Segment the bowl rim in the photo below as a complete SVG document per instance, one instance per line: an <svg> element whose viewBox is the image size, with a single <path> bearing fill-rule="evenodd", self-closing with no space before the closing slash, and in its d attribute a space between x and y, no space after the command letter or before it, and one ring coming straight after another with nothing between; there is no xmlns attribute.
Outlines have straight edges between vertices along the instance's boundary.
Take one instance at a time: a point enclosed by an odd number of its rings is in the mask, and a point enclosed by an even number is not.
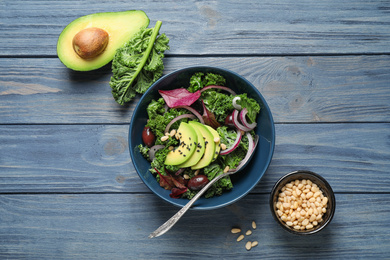
<svg viewBox="0 0 390 260"><path fill-rule="evenodd" d="M271 191L269 201L270 210L275 221L285 230L293 234L300 235L310 235L318 233L322 230L330 223L334 216L336 209L336 201L334 192L327 180L319 174L312 171L306 170L297 170L288 173L279 178L279 179L274 185ZM305 231L298 231L287 227L277 215L275 211L274 204L275 206L274 198L279 190L283 187L280 186L286 184L291 181L286 179L292 178L296 175L300 175L301 174L305 175L317 180L317 181L322 182L326 189L328 194L328 198L331 203L331 207L327 210L328 216L325 221L320 224L317 228L311 230ZM304 178L296 178L299 179L305 179Z"/></svg>
<svg viewBox="0 0 390 260"><path fill-rule="evenodd" d="M251 185L247 191L232 199L224 203L221 203L217 205L208 206L206 205L193 205L190 209L201 210L205 210L216 209L221 208L227 206L236 202L248 194L259 182L269 167L274 153L275 145L275 127L272 112L265 99L258 89L250 82L244 77L237 73L227 69L221 67L211 66L191 66L175 70L163 76L155 82L152 85L141 97L136 106L134 110L133 115L138 110L142 103L142 99L148 96L151 92L155 91L156 87L163 81L174 74L179 74L187 70L218 70L223 71L228 74L238 77L242 80L248 85L252 87L253 91L257 93L263 106L267 112L269 119L271 137L269 141L271 145L269 153L266 159L266 164L258 179L254 182ZM135 159L133 152L133 147L131 147L131 131L135 123L135 117L132 116L131 121L129 125L129 132L128 137L129 149L133 165L138 175L146 186L156 195L165 201L171 204L180 207L182 207L190 200L186 200L185 204L170 200L161 194L153 191L152 186L147 182L144 179L141 175L136 164L134 163Z"/></svg>

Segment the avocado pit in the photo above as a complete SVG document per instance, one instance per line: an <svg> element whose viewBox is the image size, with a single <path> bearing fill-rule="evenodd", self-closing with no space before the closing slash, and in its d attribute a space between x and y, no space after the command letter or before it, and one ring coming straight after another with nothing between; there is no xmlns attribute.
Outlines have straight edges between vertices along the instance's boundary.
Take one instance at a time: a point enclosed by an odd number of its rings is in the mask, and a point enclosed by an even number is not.
<svg viewBox="0 0 390 260"><path fill-rule="evenodd" d="M92 59L96 57L102 53L106 49L109 39L109 34L104 30L100 28L95 27L91 27L82 30L75 35L72 42L74 51L83 59Z"/></svg>

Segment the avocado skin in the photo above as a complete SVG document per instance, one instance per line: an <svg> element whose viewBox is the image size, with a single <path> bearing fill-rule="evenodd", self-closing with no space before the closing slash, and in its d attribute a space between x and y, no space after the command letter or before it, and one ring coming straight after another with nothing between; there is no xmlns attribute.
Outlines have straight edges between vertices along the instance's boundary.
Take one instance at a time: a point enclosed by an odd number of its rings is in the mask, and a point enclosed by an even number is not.
<svg viewBox="0 0 390 260"><path fill-rule="evenodd" d="M113 58L117 49L124 46L134 35L143 29L148 27L150 20L144 11L138 10L127 10L129 11L95 13L80 17L71 22L65 27L58 38L57 47L57 55L61 62L68 68L77 71L89 71L98 69L109 63ZM109 41L103 53L92 59L83 59L74 51L72 42L75 35L82 30L91 27L96 27L105 30L109 35Z"/></svg>

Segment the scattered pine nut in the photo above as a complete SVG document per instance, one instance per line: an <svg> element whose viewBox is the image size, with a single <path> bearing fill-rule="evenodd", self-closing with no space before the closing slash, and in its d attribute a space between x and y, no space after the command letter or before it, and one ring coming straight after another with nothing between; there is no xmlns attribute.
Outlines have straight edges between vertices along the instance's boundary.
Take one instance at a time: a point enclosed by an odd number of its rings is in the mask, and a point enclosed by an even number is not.
<svg viewBox="0 0 390 260"><path fill-rule="evenodd" d="M231 233L235 234L236 233L240 233L241 231L241 229L237 228L232 228L231 231Z"/></svg>
<svg viewBox="0 0 390 260"><path fill-rule="evenodd" d="M199 174L200 170L199 169L195 171L194 175L197 176Z"/></svg>
<svg viewBox="0 0 390 260"><path fill-rule="evenodd" d="M230 169L229 166L226 166L224 170L224 173L227 173L229 170Z"/></svg>
<svg viewBox="0 0 390 260"><path fill-rule="evenodd" d="M251 229L250 231L249 229L246 233L247 236L251 235L252 233Z"/></svg>
<svg viewBox="0 0 390 260"><path fill-rule="evenodd" d="M244 235L240 235L237 239L237 243L238 242L244 239Z"/></svg>
<svg viewBox="0 0 390 260"><path fill-rule="evenodd" d="M227 146L226 145L222 143L221 145L220 143L220 146L222 150L226 150Z"/></svg>
<svg viewBox="0 0 390 260"><path fill-rule="evenodd" d="M172 130L170 130L172 131L168 134L172 137L176 135L176 130L174 129Z"/></svg>
<svg viewBox="0 0 390 260"><path fill-rule="evenodd" d="M169 136L169 132L167 132L166 131L165 136Z"/></svg>
<svg viewBox="0 0 390 260"><path fill-rule="evenodd" d="M251 246L252 248L257 246L258 245L258 241L253 241L251 244Z"/></svg>
<svg viewBox="0 0 390 260"><path fill-rule="evenodd" d="M215 144L216 143L220 142L220 138L219 137L215 137L214 140Z"/></svg>
<svg viewBox="0 0 390 260"><path fill-rule="evenodd" d="M255 221L252 221L252 228L255 229L257 228Z"/></svg>
<svg viewBox="0 0 390 260"><path fill-rule="evenodd" d="M188 174L184 174L183 176L185 180L186 178L186 180L190 179L190 178Z"/></svg>
<svg viewBox="0 0 390 260"><path fill-rule="evenodd" d="M167 140L168 140L169 137L165 135L166 136L162 136L161 138L161 142L162 140L163 142Z"/></svg>
<svg viewBox="0 0 390 260"><path fill-rule="evenodd" d="M252 247L252 242L250 241L248 241L245 246L245 248L249 251Z"/></svg>
<svg viewBox="0 0 390 260"><path fill-rule="evenodd" d="M171 152L174 148L173 146L169 146L168 148Z"/></svg>

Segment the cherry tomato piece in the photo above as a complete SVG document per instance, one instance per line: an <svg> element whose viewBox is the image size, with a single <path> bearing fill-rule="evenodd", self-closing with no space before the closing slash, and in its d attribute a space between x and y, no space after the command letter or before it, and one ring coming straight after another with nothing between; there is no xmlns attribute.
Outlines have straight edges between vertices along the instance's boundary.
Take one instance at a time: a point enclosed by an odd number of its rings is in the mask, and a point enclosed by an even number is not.
<svg viewBox="0 0 390 260"><path fill-rule="evenodd" d="M208 176L202 175L198 175L193 177L188 181L187 187L188 185L188 188L194 191L196 191L202 189L209 181L207 177Z"/></svg>
<svg viewBox="0 0 390 260"><path fill-rule="evenodd" d="M143 130L142 135L142 139L145 145L147 145L149 147L153 146L153 145L155 141L155 136L151 130L150 127L145 127Z"/></svg>

